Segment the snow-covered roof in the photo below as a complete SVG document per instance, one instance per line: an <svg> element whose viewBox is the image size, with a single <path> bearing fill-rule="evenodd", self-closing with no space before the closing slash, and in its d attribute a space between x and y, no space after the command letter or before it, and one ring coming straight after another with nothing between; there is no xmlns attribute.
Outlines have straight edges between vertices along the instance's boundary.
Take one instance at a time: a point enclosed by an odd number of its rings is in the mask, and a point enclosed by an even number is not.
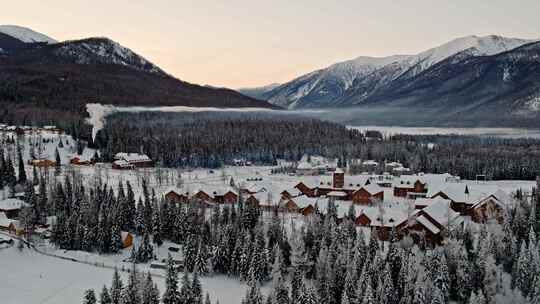
<svg viewBox="0 0 540 304"><path fill-rule="evenodd" d="M419 197L415 199L415 206L420 207L426 207L438 202L439 201L443 201L448 204L452 201L448 200L447 200L439 196L438 196L434 198L425 198Z"/></svg>
<svg viewBox="0 0 540 304"><path fill-rule="evenodd" d="M438 234L441 230L436 226L428 219L425 216L421 215L416 219L418 223L419 223L425 227L427 229L434 234Z"/></svg>
<svg viewBox="0 0 540 304"><path fill-rule="evenodd" d="M343 191L331 191L325 195L328 197L343 197L348 196L346 195L348 194Z"/></svg>
<svg viewBox="0 0 540 304"><path fill-rule="evenodd" d="M444 193L449 199L455 202L474 204L482 199L487 197L496 193L500 189L495 185L480 184L470 183L446 183L433 190L429 189L427 196L432 197L436 195L440 192ZM499 194L502 196L502 193Z"/></svg>
<svg viewBox="0 0 540 304"><path fill-rule="evenodd" d="M288 188L282 192L286 192L293 197L298 196L302 194L301 191L300 192L297 188L291 187L293 188Z"/></svg>
<svg viewBox="0 0 540 304"><path fill-rule="evenodd" d="M398 225L402 223L407 220L408 214L406 209L402 208L370 207L363 209L362 214L363 214L370 219L370 226L381 227L393 227Z"/></svg>
<svg viewBox="0 0 540 304"><path fill-rule="evenodd" d="M360 188L365 190L371 195L373 195L382 192L384 192L384 189L375 183L371 183L371 184L363 186Z"/></svg>
<svg viewBox="0 0 540 304"><path fill-rule="evenodd" d="M428 206L423 209L422 208L422 212L428 215L438 223L443 226L447 226L449 222L452 223L458 218L460 217L460 214L452 210L450 204L451 202L448 200L435 200Z"/></svg>
<svg viewBox="0 0 540 304"><path fill-rule="evenodd" d="M339 174L344 174L344 171L340 168L336 168L334 172L334 173Z"/></svg>
<svg viewBox="0 0 540 304"><path fill-rule="evenodd" d="M121 167L126 167L130 165L128 162L122 159L120 160L116 160L112 163L114 164Z"/></svg>
<svg viewBox="0 0 540 304"><path fill-rule="evenodd" d="M312 169L312 165L310 163L306 162L300 162L297 167L298 170L310 170Z"/></svg>
<svg viewBox="0 0 540 304"><path fill-rule="evenodd" d="M8 228L11 224L14 224L16 227L19 226L19 221L18 221L14 219L9 219L4 212L0 212L0 227Z"/></svg>
<svg viewBox="0 0 540 304"><path fill-rule="evenodd" d="M302 209L307 207L311 205L312 206L314 207L317 202L323 201L326 199L323 199L315 197L308 197L304 195L293 198L289 199L291 200L295 203L298 208Z"/></svg>
<svg viewBox="0 0 540 304"><path fill-rule="evenodd" d="M379 166L378 165L379 163L373 160L365 160L367 161L363 161L362 164L363 165Z"/></svg>
<svg viewBox="0 0 540 304"><path fill-rule="evenodd" d="M147 162L152 160L147 156L148 155L135 153L130 153L125 156L122 158L126 161L130 163L137 162Z"/></svg>
<svg viewBox="0 0 540 304"><path fill-rule="evenodd" d="M21 209L24 205L25 207L26 203L19 199L11 198L3 200L0 201L0 210L8 211L12 210L16 210Z"/></svg>

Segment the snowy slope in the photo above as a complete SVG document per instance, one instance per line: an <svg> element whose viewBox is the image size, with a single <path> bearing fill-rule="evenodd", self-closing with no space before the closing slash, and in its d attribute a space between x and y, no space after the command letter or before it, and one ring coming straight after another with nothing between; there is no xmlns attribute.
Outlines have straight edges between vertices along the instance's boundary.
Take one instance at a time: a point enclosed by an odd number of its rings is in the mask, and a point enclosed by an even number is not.
<svg viewBox="0 0 540 304"><path fill-rule="evenodd" d="M306 74L266 92L258 98L268 99L271 103L289 108L320 107L337 106L341 104L351 104L350 100L357 102L368 96L375 90L399 77L412 77L422 72L452 56L462 52L464 56L475 56L492 55L507 51L533 41L524 39L508 38L492 35L483 37L475 36L469 36L455 39L449 42L414 55L397 55L385 57L359 57L355 59L334 64L326 68Z"/></svg>
<svg viewBox="0 0 540 304"><path fill-rule="evenodd" d="M128 66L142 71L159 74L166 74L164 71L146 59L131 50L108 38L88 38L88 39L73 41L68 41L58 45L55 54L62 57L71 59L78 64L93 64L97 63L106 64L112 64Z"/></svg>
<svg viewBox="0 0 540 304"><path fill-rule="evenodd" d="M3 33L19 40L23 42L28 43L44 42L50 44L57 43L57 41L43 34L34 31L28 28L18 26L14 25L0 25L0 33Z"/></svg>

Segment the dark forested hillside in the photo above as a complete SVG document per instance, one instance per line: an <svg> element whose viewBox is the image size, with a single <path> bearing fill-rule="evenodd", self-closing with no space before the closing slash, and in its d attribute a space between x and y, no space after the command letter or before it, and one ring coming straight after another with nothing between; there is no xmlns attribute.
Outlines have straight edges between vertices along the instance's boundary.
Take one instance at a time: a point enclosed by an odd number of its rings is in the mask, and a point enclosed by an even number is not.
<svg viewBox="0 0 540 304"><path fill-rule="evenodd" d="M10 120L23 121L28 124L35 123L53 123L69 129L72 124L79 125L86 114L85 109L86 103L97 103L134 106L172 106L177 105L199 107L209 106L218 107L275 107L266 103L245 96L232 90L210 88L181 81L167 74L153 64L131 51L108 39L102 37L47 45L41 45L20 51L13 55L0 57L0 102L4 112L1 117L6 123Z"/></svg>
<svg viewBox="0 0 540 304"><path fill-rule="evenodd" d="M450 173L472 180L478 174L486 174L489 179L534 179L540 170L540 139L508 139L456 136L418 136L398 135L380 141L366 140L363 134L355 130L350 130L338 124L293 116L202 113L197 114L161 113L149 113L129 114L123 113L111 116L104 130L99 133L96 143L101 149L106 160L111 160L115 152L133 152L142 150L156 160L166 166L193 166L216 167L229 163L235 158L242 157L260 164L274 164L277 159L298 160L304 153L317 154L340 159L342 164L351 159L373 159L379 162L398 160L417 172Z"/></svg>

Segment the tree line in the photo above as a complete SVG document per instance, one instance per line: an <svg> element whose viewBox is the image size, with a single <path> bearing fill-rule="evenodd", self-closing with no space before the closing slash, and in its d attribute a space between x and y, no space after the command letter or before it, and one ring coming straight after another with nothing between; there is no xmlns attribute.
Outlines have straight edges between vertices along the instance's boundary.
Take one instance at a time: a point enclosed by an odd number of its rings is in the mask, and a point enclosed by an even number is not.
<svg viewBox="0 0 540 304"><path fill-rule="evenodd" d="M380 161L399 161L416 172L449 173L468 179L475 179L477 175L484 175L489 179L518 179L533 180L540 171L540 139L511 139L487 137L448 135L396 135L388 137L367 135L338 124L290 115L253 114L191 113L146 113L119 113L108 118L106 126L98 135L95 144L101 151L104 160L112 161L116 152L145 152L160 165L168 167L205 167L214 168L233 163L233 159L240 158L248 160L256 164L275 165L278 158L296 162L305 154L320 155L338 159L342 167L356 159Z"/></svg>

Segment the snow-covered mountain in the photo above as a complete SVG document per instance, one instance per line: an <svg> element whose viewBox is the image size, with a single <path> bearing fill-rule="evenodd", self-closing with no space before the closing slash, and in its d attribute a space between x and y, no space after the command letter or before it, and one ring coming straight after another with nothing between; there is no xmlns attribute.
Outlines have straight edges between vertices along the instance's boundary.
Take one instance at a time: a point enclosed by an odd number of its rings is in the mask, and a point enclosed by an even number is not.
<svg viewBox="0 0 540 304"><path fill-rule="evenodd" d="M159 74L166 74L164 71L146 59L127 48L114 41L107 38L90 38L81 40L63 42L54 46L53 52L57 56L71 60L75 63L80 64L111 64L127 66L142 71Z"/></svg>
<svg viewBox="0 0 540 304"><path fill-rule="evenodd" d="M28 28L14 25L0 25L0 33L10 36L21 41L25 43L45 43L49 44L58 43L55 39L41 33L36 32Z"/></svg>
<svg viewBox="0 0 540 304"><path fill-rule="evenodd" d="M492 55L510 50L533 41L524 39L508 38L493 35L484 37L470 36L455 39L449 42L414 55L398 55L386 57L359 57L355 59L335 64L323 69L306 74L268 91L246 90L239 91L260 99L266 99L273 104L288 108L334 107L344 105L360 104L381 88L395 80L414 77L435 65L451 57L461 60L468 57ZM453 57L459 53L460 57ZM255 91L258 95L250 93Z"/></svg>

